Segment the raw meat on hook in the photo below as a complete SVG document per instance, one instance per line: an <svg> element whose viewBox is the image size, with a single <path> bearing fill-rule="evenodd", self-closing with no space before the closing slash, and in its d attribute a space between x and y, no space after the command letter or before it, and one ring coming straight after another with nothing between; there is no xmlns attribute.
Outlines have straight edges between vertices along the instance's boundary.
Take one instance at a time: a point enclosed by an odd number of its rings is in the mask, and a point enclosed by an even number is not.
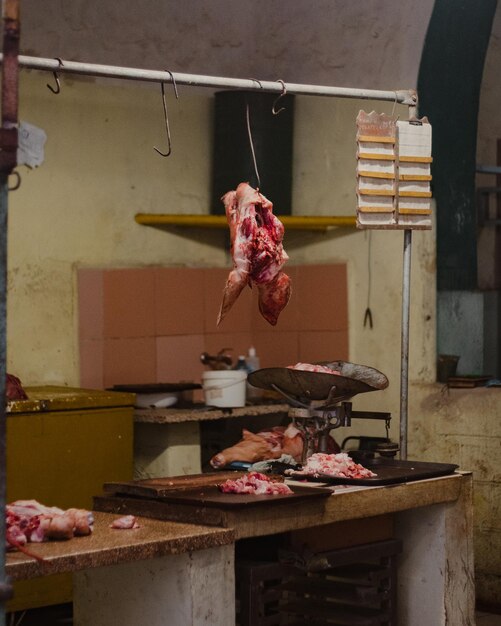
<svg viewBox="0 0 501 626"><path fill-rule="evenodd" d="M233 268L228 277L223 294L223 298L217 321L218 326L229 311L245 286L255 284L258 289L258 299L260 312L270 324L275 325L281 312L288 303L291 293L291 282L289 277L281 270L288 258L282 244L284 229L283 225L273 213L273 205L268 199L247 183L240 183L236 190L229 191L223 197L227 219L229 225Z"/></svg>

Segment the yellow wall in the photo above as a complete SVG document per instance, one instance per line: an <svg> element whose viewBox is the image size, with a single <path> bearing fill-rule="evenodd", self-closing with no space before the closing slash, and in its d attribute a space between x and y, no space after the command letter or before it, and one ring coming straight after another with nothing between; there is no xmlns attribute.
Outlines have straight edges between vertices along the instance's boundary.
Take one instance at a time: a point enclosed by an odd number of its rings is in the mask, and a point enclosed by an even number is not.
<svg viewBox="0 0 501 626"><path fill-rule="evenodd" d="M9 244L8 368L27 384L79 384L76 291L76 267L170 266L174 265L227 267L231 264L220 233L207 231L185 236L137 225L133 216L138 212L207 213L209 209L212 138L212 97L208 91L179 87L179 101L167 90L173 149L172 155L164 160L153 151L153 145L165 146L159 86L63 77L61 95L53 95L45 86L51 74L22 72L20 118L44 129L48 136L44 163L34 171L21 167L22 187L10 195ZM389 390L357 400L357 407L369 403L372 407L399 413L400 334L403 233L375 231L371 233L371 306L375 325L373 330L363 329L363 315L367 305L369 233L342 229L323 234L289 232L285 238L291 264L342 262L348 263L350 340L350 359L383 370L391 380ZM355 215L355 118L360 108L391 112L394 105L347 100L303 97L297 99L294 142L293 207L294 214ZM433 381L435 353L434 326L434 233L417 231L414 235L411 334L411 379ZM397 106L397 113L405 118L406 108ZM321 292L316 307L322 304Z"/></svg>

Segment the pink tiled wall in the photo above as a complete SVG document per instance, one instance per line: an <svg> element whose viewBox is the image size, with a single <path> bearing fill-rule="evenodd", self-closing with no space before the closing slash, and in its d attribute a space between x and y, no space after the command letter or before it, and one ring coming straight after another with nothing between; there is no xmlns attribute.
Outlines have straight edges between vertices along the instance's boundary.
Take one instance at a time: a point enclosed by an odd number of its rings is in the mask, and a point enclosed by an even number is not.
<svg viewBox="0 0 501 626"><path fill-rule="evenodd" d="M291 300L273 328L259 314L256 290L245 289L220 326L215 326L223 289L228 273L228 269L156 268L140 268L105 270L81 269L78 273L78 296L81 387L104 388L119 384L134 384L158 382L200 381L204 368L200 362L200 354L205 351L214 354L223 348L231 348L234 358L246 353L250 344L255 346L263 367L285 366L300 361L307 362L348 358L347 281L345 264L327 265L289 266L286 271L292 279L293 291Z"/></svg>

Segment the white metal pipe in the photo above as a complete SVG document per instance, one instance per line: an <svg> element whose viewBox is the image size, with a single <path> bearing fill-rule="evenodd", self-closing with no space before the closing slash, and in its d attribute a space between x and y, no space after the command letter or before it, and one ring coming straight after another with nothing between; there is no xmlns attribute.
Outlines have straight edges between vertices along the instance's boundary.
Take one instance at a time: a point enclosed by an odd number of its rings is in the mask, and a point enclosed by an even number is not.
<svg viewBox="0 0 501 626"><path fill-rule="evenodd" d="M283 86L281 81L273 81L259 80L252 78L247 79L199 75L158 70L153 70L77 62L56 59L35 57L19 55L19 66L23 68L54 72L60 74L67 73L133 80L148 82L171 83L175 80L176 84L221 89L237 89L270 92L279 94L283 92ZM291 83L286 82L285 87L288 94L349 98L368 99L394 102L414 106L417 100L416 92L412 89L389 91L315 85ZM0 55L0 63L3 62L3 55Z"/></svg>

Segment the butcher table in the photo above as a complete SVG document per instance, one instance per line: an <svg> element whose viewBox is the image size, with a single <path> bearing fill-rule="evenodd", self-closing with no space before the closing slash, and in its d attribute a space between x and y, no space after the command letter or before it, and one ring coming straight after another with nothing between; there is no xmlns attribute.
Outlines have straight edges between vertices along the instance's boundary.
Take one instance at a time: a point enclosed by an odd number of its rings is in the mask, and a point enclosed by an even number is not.
<svg viewBox="0 0 501 626"><path fill-rule="evenodd" d="M235 612L234 567L234 542L239 539L331 525L344 520L356 520L389 514L393 516L394 538L402 540L403 550L399 558L398 579L398 623L407 626L434 625L463 626L474 625L472 474L459 472L452 475L391 486L336 488L332 496L296 504L291 509L289 504L263 506L245 510L243 514L231 510L219 511L219 518L213 510L210 525L202 524L203 510L193 512L198 525L181 521L187 510L178 510L176 522L141 518L142 529L135 531L113 531L107 527L114 515L104 512L96 512L96 530L92 537L35 546L35 550L47 557L47 563L39 563L17 553L8 554L7 573L15 579L42 576L61 571L74 572L74 590L75 626L102 626L115 622L125 626L147 623L151 626L233 625ZM164 507L164 516L173 515L176 507ZM147 515L162 516L159 507Z"/></svg>
<svg viewBox="0 0 501 626"><path fill-rule="evenodd" d="M40 562L19 552L7 554L6 572L12 581L23 580L63 573L73 573L73 602L75 626L102 626L119 623L123 626L146 624L150 626L213 625L231 624L234 619L234 534L232 530L138 518L139 528L124 530L111 529L109 524L118 516L94 511L94 531L91 536L74 538L68 541L30 545L31 550L46 559Z"/></svg>

